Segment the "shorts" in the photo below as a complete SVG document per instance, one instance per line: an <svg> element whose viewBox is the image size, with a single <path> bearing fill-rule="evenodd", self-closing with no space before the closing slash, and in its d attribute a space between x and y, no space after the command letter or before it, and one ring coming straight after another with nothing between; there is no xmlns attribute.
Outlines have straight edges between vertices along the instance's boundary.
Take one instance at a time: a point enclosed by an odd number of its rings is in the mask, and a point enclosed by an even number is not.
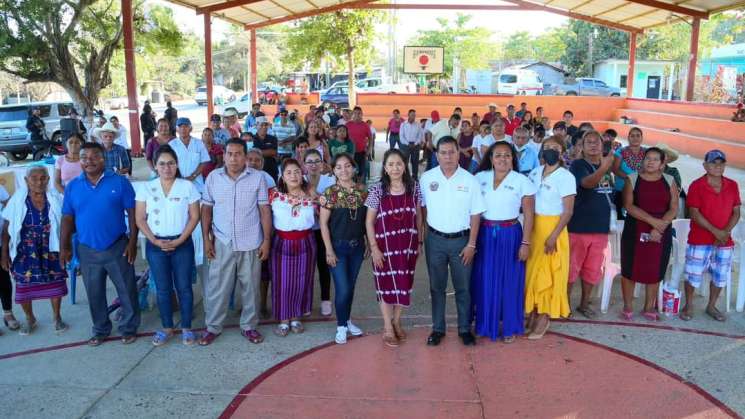
<svg viewBox="0 0 745 419"><path fill-rule="evenodd" d="M688 245L686 250L685 275L686 281L695 288L699 287L703 281L703 277L707 270L712 274L712 282L716 287L721 288L730 282L734 249L734 247L722 247L711 245Z"/></svg>
<svg viewBox="0 0 745 419"><path fill-rule="evenodd" d="M602 233L569 233L570 253L569 283L574 283L580 276L584 282L594 285L598 284L602 278L603 274L602 268L604 260L605 249L608 247L608 234Z"/></svg>

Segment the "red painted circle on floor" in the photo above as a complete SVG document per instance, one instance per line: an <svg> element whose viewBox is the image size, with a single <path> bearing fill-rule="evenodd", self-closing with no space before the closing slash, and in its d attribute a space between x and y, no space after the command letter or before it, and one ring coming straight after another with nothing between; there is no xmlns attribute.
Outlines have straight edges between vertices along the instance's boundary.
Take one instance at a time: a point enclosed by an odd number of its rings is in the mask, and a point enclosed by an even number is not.
<svg viewBox="0 0 745 419"><path fill-rule="evenodd" d="M327 345L297 356L269 370L246 387L224 412L223 417L246 418L428 418L490 418L513 417L538 418L556 417L615 418L644 417L731 417L733 413L699 388L685 383L675 375L631 356L597 345L564 336L547 335L540 341L519 340L510 345L481 339L476 347L464 348L454 332L449 334L438 348L424 345L428 330L419 327L410 332L409 341L396 348L384 347L378 334L348 341L347 345Z"/></svg>

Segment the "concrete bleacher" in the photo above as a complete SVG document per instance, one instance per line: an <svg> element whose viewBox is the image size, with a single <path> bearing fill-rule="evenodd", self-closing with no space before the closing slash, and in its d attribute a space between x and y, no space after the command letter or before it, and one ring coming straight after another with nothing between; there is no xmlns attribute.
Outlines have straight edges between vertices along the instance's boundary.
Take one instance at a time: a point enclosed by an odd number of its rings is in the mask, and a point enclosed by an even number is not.
<svg viewBox="0 0 745 419"><path fill-rule="evenodd" d="M544 109L544 114L553 123L560 120L565 110L572 110L575 116L575 125L588 120L597 130L614 129L624 138L631 127L637 126L643 130L646 144L665 143L683 153L700 158L710 149L718 148L727 153L732 166L745 168L745 123L735 123L730 120L736 106L695 102L681 102L613 97L539 96L481 95L363 94L357 94L357 104L363 108L365 120L370 119L378 130L385 130L393 109L399 109L404 117L409 109L416 109L418 119L428 118L433 110L437 110L442 118L448 118L456 106L461 107L466 118L475 112L483 116L489 103L496 103L504 114L507 105L512 104L516 106L525 101L532 112L541 105ZM298 109L304 116L309 105L289 105L289 109ZM267 113L275 113L276 106L265 106ZM629 118L631 123L621 123L621 117Z"/></svg>

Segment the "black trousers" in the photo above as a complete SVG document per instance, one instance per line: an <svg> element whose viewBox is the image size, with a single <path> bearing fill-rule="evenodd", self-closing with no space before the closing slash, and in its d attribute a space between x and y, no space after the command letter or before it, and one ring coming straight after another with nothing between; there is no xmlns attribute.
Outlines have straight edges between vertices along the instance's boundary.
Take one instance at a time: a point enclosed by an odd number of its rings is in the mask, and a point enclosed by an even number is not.
<svg viewBox="0 0 745 419"><path fill-rule="evenodd" d="M12 308L12 286L10 278L9 272L4 269L0 268L0 298L3 310L6 311L10 311Z"/></svg>
<svg viewBox="0 0 745 419"><path fill-rule="evenodd" d="M326 251L320 229L314 231L317 246L316 257L317 267L319 275L319 279L321 290L321 301L330 301L331 299L330 295L331 287L331 280L329 268L326 262Z"/></svg>

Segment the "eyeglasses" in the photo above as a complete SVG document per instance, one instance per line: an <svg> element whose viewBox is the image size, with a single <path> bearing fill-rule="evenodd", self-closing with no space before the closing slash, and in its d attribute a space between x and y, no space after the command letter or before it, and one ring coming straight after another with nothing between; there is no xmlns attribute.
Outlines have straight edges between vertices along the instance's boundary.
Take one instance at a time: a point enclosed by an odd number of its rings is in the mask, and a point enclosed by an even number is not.
<svg viewBox="0 0 745 419"><path fill-rule="evenodd" d="M312 160L304 162L306 163L304 164L308 165L314 165L322 163L322 161L320 160Z"/></svg>

